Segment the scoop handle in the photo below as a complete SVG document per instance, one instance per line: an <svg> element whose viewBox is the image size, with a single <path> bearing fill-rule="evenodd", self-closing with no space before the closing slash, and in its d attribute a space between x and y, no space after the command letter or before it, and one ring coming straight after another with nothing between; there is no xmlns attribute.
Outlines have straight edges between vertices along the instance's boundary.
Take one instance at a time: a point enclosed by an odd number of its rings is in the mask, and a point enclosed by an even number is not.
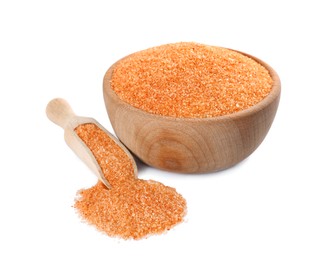
<svg viewBox="0 0 324 260"><path fill-rule="evenodd" d="M61 98L55 98L49 102L46 108L46 112L47 116L51 121L64 129L66 128L66 127L72 119L76 117L76 115L67 101Z"/></svg>

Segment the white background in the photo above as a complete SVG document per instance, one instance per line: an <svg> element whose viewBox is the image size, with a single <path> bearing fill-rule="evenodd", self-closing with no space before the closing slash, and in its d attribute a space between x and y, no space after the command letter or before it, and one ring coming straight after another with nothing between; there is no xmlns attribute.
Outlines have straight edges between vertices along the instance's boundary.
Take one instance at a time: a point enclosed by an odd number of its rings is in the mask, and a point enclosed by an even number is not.
<svg viewBox="0 0 324 260"><path fill-rule="evenodd" d="M0 113L1 118L0 219L0 259L187 259L191 257L202 259L324 259L324 213L323 120L324 54L323 27L324 21L322 1L276 1L202 1L107 1L34 1L0 0ZM282 82L282 96L276 118L265 141L249 158L233 168L217 173L189 175L164 172L140 164L139 178L157 180L174 187L187 199L188 211L185 222L165 234L138 241L126 241L108 237L81 221L72 207L77 190L92 186L97 179L65 144L62 130L47 119L45 112L46 105L53 97L62 97L68 100L77 114L95 118L108 129L112 131L105 109L102 94L102 79L109 66L123 56L149 47L179 41L192 41L231 48L251 54L267 62L278 72Z"/></svg>

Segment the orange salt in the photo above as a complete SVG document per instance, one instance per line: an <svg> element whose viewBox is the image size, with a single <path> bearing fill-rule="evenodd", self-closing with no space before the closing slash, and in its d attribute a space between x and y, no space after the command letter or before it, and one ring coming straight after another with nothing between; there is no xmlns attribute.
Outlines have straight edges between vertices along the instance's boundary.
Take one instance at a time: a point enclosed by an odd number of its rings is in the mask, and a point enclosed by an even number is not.
<svg viewBox="0 0 324 260"><path fill-rule="evenodd" d="M133 165L131 161L127 155L115 142L112 138L111 138L102 130L95 124L84 124L79 126L74 130L77 134L87 146L93 154L95 158L100 166L103 173L105 177L108 181L111 186L113 186L130 179L134 179L134 172Z"/></svg>
<svg viewBox="0 0 324 260"><path fill-rule="evenodd" d="M75 203L75 207L83 218L89 223L93 225L99 230L110 236L118 237L126 239L138 239L146 237L153 234L160 234L170 229L177 224L183 221L186 211L186 200L173 188L166 186L159 182L142 180L134 177L134 171L130 160L124 152L106 133L97 126L93 124L84 124L77 127L75 131L92 152L103 171L106 177L112 185L111 189L107 189L101 182L90 188L79 191L79 197Z"/></svg>
<svg viewBox="0 0 324 260"><path fill-rule="evenodd" d="M238 52L223 48L194 43L181 42L159 46L135 53L117 63L111 78L111 87L122 100L135 107L154 114L173 117L202 118L214 117L234 113L248 108L256 104L266 97L271 90L273 83L268 71L260 64L254 60Z"/></svg>
<svg viewBox="0 0 324 260"><path fill-rule="evenodd" d="M81 198L76 201L75 206L79 211L82 217L95 226L99 230L104 232L110 236L126 239L138 239L146 237L149 235L162 233L170 229L178 223L182 221L185 214L186 204L184 198L173 189L157 182L138 179L112 188L108 190L102 183L98 183L91 188L80 191Z"/></svg>

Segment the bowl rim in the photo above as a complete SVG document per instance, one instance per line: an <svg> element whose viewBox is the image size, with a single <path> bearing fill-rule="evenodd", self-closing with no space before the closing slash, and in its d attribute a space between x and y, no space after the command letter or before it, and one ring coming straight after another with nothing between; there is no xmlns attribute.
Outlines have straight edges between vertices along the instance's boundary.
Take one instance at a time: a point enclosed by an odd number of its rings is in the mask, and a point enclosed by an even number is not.
<svg viewBox="0 0 324 260"><path fill-rule="evenodd" d="M151 117L153 119L162 119L171 121L190 122L203 122L214 121L231 120L248 116L254 114L263 109L272 103L278 98L280 97L281 91L281 82L279 77L276 71L268 64L262 60L252 55L236 50L228 48L224 48L239 53L252 59L264 67L269 73L273 81L272 88L268 95L256 104L246 109L236 112L229 114L219 116L211 117L177 117L155 114L133 106L120 98L111 87L111 78L115 67L122 61L137 53L137 52L128 55L118 60L109 67L104 76L103 83L103 88L104 96L105 98L105 93L109 90L116 100L124 106L133 111L139 113L141 113L147 117Z"/></svg>

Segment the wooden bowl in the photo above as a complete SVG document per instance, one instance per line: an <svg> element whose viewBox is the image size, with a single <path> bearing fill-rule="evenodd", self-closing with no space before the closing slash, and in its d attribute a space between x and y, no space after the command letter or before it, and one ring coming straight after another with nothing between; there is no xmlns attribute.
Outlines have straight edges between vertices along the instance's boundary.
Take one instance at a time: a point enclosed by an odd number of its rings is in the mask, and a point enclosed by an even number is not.
<svg viewBox="0 0 324 260"><path fill-rule="evenodd" d="M111 66L105 74L103 85L103 91L106 108L113 128L117 136L126 147L148 165L161 169L169 171L189 173L214 172L231 167L249 156L261 144L268 132L274 119L279 102L281 87L280 80L276 72L267 64L259 59L247 54L239 52L253 59L265 67L269 72L273 80L273 86L269 95L256 105L245 110L228 115L211 118L178 118L155 115L134 107L121 100L112 89L110 83L113 71L118 62Z"/></svg>

